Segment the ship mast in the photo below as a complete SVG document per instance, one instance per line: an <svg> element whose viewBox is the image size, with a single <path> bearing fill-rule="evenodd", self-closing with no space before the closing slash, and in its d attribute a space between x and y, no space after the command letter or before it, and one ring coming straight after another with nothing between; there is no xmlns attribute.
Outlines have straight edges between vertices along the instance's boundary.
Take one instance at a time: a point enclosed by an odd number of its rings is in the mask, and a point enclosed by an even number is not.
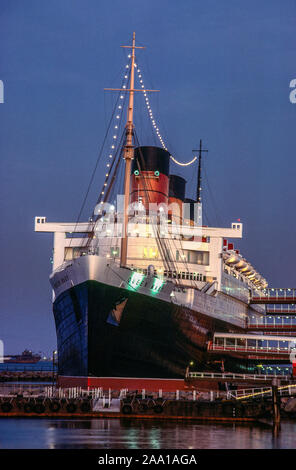
<svg viewBox="0 0 296 470"><path fill-rule="evenodd" d="M127 252L128 238L127 234L128 220L128 212L130 193L131 164L134 157L133 137L134 133L133 115L134 109L134 92L157 92L160 90L140 89L134 89L135 63L135 49L145 49L145 47L135 45L135 32L133 32L132 46L122 46L120 47L132 49L131 60L131 68L129 88L127 89L109 88L105 88L105 90L127 92L129 93L129 99L127 115L127 122L125 127L126 131L126 135L125 144L123 148L123 157L125 161L124 193L123 223L122 232L120 264L122 266L126 266L127 262Z"/></svg>
<svg viewBox="0 0 296 470"><path fill-rule="evenodd" d="M201 166L202 156L202 152L208 152L208 150L202 148L202 140L200 140L200 145L198 150L196 149L193 150L193 152L199 152L198 165L197 187L196 199L197 203L201 203Z"/></svg>
<svg viewBox="0 0 296 470"><path fill-rule="evenodd" d="M134 126L133 122L134 100L134 79L135 57L135 32L133 32L132 50L129 95L129 99L127 115L126 134L126 142L123 151L123 157L125 161L124 195L124 205L122 234L121 247L121 255L120 262L121 266L125 266L127 261L127 237L128 215L130 188L131 162L134 157L133 136L133 130ZM126 48L130 46L122 46Z"/></svg>

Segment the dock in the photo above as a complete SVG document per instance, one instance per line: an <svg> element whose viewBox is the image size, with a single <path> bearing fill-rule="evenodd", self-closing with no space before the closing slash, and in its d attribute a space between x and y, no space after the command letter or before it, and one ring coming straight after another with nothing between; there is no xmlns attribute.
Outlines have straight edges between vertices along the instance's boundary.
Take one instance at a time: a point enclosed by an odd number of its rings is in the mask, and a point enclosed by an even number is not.
<svg viewBox="0 0 296 470"><path fill-rule="evenodd" d="M231 422L255 422L264 419L272 419L274 413L275 393L274 383L266 382L264 386L260 383L256 386L243 388L231 389L227 386L224 390L200 390L192 389L169 392L158 391L152 393L145 390L115 390L99 388L89 388L73 387L68 389L38 384L6 384L0 385L0 418L54 418L78 419L85 418L89 419L98 418L181 420ZM291 416L296 416L296 383L289 382L283 385L284 381L277 379L277 387L276 392L278 399L277 404L278 420L281 411L288 410Z"/></svg>

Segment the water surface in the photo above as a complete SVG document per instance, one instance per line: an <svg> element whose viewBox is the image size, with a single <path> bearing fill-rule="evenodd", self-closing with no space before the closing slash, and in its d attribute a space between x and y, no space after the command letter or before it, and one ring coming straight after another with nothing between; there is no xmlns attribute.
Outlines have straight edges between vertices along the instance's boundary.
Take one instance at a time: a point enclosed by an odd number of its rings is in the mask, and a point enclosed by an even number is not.
<svg viewBox="0 0 296 470"><path fill-rule="evenodd" d="M0 449L26 448L35 449L63 449L67 448L102 449L229 449L291 449L296 448L296 421L283 421L277 438L273 435L272 428L263 425L213 424L206 424L182 422L169 422L144 420L96 419L89 420L85 419L74 420L60 419L0 418Z"/></svg>

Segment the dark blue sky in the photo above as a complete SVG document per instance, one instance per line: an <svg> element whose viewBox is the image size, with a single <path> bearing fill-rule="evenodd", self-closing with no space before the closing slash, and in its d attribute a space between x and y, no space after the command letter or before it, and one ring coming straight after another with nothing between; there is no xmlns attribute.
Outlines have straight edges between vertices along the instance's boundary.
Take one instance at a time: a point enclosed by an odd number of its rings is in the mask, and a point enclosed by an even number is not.
<svg viewBox="0 0 296 470"><path fill-rule="evenodd" d="M33 219L35 215L47 216L49 221L70 221L76 219L106 128L106 115L111 112L112 96L104 96L103 87L119 86L125 63L125 52L119 46L130 42L132 32L136 30L138 42L148 47L139 57L146 85L161 89L161 94L150 98L162 134L171 151L183 162L191 158L191 152L201 137L209 150L206 160L206 169L211 191L205 188L203 196L206 216L213 225L219 222L227 226L238 217L243 221L245 238L238 244L243 253L273 286L296 286L295 266L295 129L296 107L289 102L289 83L296 75L296 57L295 40L296 0L248 0L157 0L142 1L68 0L0 0L0 76L5 88L5 103L0 105L1 184L0 188L1 234L1 285L0 338L4 340L6 352L17 352L26 347L49 352L55 347L55 332L51 306L51 293L48 280L52 242L51 235L33 233ZM85 211L85 218L89 215L102 182L99 171ZM184 174L190 182L194 183L191 166Z"/></svg>

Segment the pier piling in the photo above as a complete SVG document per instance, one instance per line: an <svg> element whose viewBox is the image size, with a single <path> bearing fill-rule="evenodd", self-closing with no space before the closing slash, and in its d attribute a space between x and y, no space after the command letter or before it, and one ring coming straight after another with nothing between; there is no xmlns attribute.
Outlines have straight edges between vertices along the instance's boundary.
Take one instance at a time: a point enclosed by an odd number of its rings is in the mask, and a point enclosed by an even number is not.
<svg viewBox="0 0 296 470"><path fill-rule="evenodd" d="M278 390L278 386L279 382L278 379L274 378L272 381L272 392L273 412L273 418L274 424L278 425L280 422L280 402Z"/></svg>

